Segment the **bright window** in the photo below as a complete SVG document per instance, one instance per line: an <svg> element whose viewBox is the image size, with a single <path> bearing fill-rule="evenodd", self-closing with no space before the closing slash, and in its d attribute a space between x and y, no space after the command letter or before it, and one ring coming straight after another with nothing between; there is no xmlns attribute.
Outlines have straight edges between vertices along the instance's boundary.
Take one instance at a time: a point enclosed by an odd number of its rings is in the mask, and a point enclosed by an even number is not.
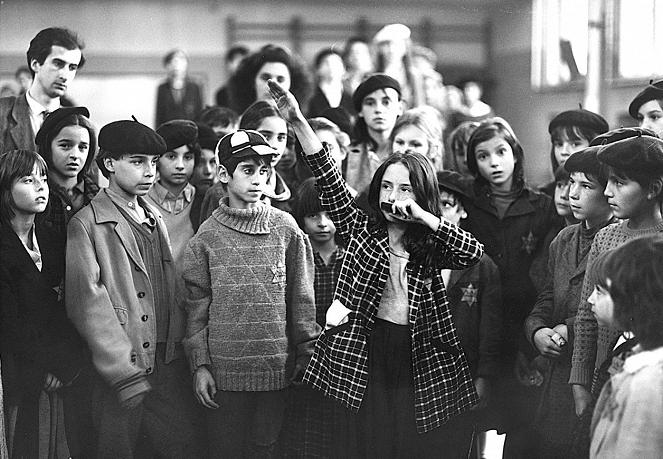
<svg viewBox="0 0 663 459"><path fill-rule="evenodd" d="M563 85L575 81L582 80L586 74L587 66L588 18L588 0L533 0L533 46L532 85L537 88Z"/></svg>
<svg viewBox="0 0 663 459"><path fill-rule="evenodd" d="M658 75L663 75L663 15L663 3L659 0L622 0L617 2L616 33L617 50L616 78L652 78Z"/></svg>

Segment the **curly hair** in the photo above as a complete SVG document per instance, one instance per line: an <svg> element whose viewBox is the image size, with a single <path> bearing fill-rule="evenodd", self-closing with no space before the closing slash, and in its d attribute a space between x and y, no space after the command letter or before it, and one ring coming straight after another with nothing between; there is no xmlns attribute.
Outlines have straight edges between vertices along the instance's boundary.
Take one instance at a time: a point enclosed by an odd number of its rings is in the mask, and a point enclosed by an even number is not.
<svg viewBox="0 0 663 459"><path fill-rule="evenodd" d="M231 108L238 113L243 113L256 99L255 78L265 63L278 62L282 63L287 67L290 74L291 85L290 90L296 98L302 108L305 108L312 93L312 80L305 64L299 57L282 47L272 44L268 44L243 59L237 70L230 79L228 84Z"/></svg>

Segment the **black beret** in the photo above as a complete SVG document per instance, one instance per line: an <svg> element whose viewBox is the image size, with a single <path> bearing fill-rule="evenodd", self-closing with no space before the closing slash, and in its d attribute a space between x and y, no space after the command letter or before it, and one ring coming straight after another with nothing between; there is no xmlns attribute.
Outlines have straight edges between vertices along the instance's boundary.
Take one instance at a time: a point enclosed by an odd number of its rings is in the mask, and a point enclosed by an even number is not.
<svg viewBox="0 0 663 459"><path fill-rule="evenodd" d="M598 160L614 168L628 172L634 172L649 175L659 175L663 174L663 140L656 137L648 136L638 136L629 138L605 145L598 151Z"/></svg>
<svg viewBox="0 0 663 459"><path fill-rule="evenodd" d="M651 100L659 100L663 99L663 79L655 82L651 81L649 85L639 93L636 96L629 105L628 111L631 117L638 120L638 111L643 104Z"/></svg>
<svg viewBox="0 0 663 459"><path fill-rule="evenodd" d="M559 126L575 126L587 128L599 134L605 133L609 130L609 126L607 122L602 116L588 110L582 109L575 109L562 112L555 116L550 123L547 132L552 133L555 128Z"/></svg>
<svg viewBox="0 0 663 459"><path fill-rule="evenodd" d="M51 130L55 128L62 120L69 116L78 114L89 118L90 114L86 107L62 107L50 113L46 118L35 137L35 144L39 145L43 143Z"/></svg>
<svg viewBox="0 0 663 459"><path fill-rule="evenodd" d="M468 181L464 176L457 172L449 170L441 170L436 173L438 182L438 188L458 195L458 198L470 198L471 194L469 190L469 185Z"/></svg>
<svg viewBox="0 0 663 459"><path fill-rule="evenodd" d="M655 133L650 129L637 127L630 127L626 128L618 128L599 135L590 142L590 146L599 146L612 143L629 138L641 136L646 136L657 137Z"/></svg>
<svg viewBox="0 0 663 459"><path fill-rule="evenodd" d="M571 154L564 164L564 168L568 173L579 172L591 174L597 178L601 175L602 166L598 159L598 152L604 147L600 146L590 146Z"/></svg>
<svg viewBox="0 0 663 459"><path fill-rule="evenodd" d="M153 130L147 126L135 120L119 120L106 125L99 131L98 141L99 147L107 151L120 154L136 154L161 155L167 151L167 146L165 140Z"/></svg>
<svg viewBox="0 0 663 459"><path fill-rule="evenodd" d="M356 112L360 112L362 107L363 99L371 93L377 90L387 88L395 89L401 97L401 87L397 80L383 73L374 73L361 83L354 92L352 98L354 107Z"/></svg>
<svg viewBox="0 0 663 459"><path fill-rule="evenodd" d="M196 139L198 135L198 128L195 122L189 120L179 119L168 121L162 124L156 129L156 133L160 135L165 140L168 151L171 151L181 146L193 143Z"/></svg>
<svg viewBox="0 0 663 459"><path fill-rule="evenodd" d="M201 147L201 148L210 150L214 151L219 140L219 139L213 129L206 124L198 122L196 123L198 130L198 141Z"/></svg>

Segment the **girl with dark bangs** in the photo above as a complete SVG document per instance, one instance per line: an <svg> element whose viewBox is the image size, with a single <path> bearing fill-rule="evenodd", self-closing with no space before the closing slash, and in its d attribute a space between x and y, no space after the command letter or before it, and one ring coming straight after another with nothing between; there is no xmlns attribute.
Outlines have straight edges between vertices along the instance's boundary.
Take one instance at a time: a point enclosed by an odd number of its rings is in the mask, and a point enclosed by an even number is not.
<svg viewBox="0 0 663 459"><path fill-rule="evenodd" d="M495 117L482 121L468 141L467 156L468 167L474 176L475 199L466 206L467 216L464 227L483 243L487 253L497 265L501 276L504 310L504 334L501 349L501 373L494 385L496 391L491 409L493 418L489 423L500 432L507 432L506 453L521 453L530 436L527 432L536 408L537 387L542 381L542 375L530 366L524 352L529 346L522 331L524 320L535 303L537 292L529 274L533 260L546 249L544 240L556 217L551 199L544 194L534 191L527 186L524 179L524 155L522 147L509 124L504 119ZM518 377L514 375L514 364Z"/></svg>
<svg viewBox="0 0 663 459"><path fill-rule="evenodd" d="M46 162L36 153L24 150L13 150L0 155L0 258L0 350L3 367L2 381L5 391L5 420L7 427L10 457L71 457L65 432L62 390L76 379L84 363L80 338L67 318L61 298L61 285L64 273L64 259L63 246L53 239L51 232L35 221L35 216L45 210L48 203L49 193Z"/></svg>
<svg viewBox="0 0 663 459"><path fill-rule="evenodd" d="M663 237L660 233L634 239L607 254L603 263L598 264L597 284L588 300L592 306L592 311L598 321L628 332L623 334L614 346L610 363L610 371L605 372L609 380L603 387L594 410L591 428L590 458L626 457L657 458L663 449L663 422L660 414L663 409L663 309L660 304L663 293Z"/></svg>
<svg viewBox="0 0 663 459"><path fill-rule="evenodd" d="M448 458L467 458L472 436L472 423L467 411L479 401L450 311L442 274L443 269L461 269L479 262L483 247L473 236L442 217L436 176L429 161L420 153L393 154L377 169L369 187L369 203L376 216L374 220L358 208L333 160L303 116L294 97L271 80L269 86L282 114L290 123L305 153L305 159L318 181L322 207L327 212L347 246L332 304L326 313L326 330L321 334L303 380L340 404L333 433L334 457L438 457L441 451Z"/></svg>

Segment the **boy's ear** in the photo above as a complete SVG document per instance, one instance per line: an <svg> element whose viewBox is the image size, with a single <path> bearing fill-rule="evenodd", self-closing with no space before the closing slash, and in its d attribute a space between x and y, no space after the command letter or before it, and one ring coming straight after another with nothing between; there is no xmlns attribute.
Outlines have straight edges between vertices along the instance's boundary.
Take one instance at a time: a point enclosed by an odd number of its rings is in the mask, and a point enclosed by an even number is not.
<svg viewBox="0 0 663 459"><path fill-rule="evenodd" d="M657 198L663 191L663 178L659 177L651 181L647 195L647 198L651 200L657 199Z"/></svg>
<svg viewBox="0 0 663 459"><path fill-rule="evenodd" d="M223 165L219 165L218 168L218 177L221 183L228 184L230 178L230 174L228 172L227 168Z"/></svg>
<svg viewBox="0 0 663 459"><path fill-rule="evenodd" d="M115 159L110 157L107 157L103 159L103 161L104 167L111 173L115 173L114 167L114 163Z"/></svg>
<svg viewBox="0 0 663 459"><path fill-rule="evenodd" d="M458 212L460 215L460 219L462 220L468 217L466 210L465 210L463 205L459 201L458 206Z"/></svg>

